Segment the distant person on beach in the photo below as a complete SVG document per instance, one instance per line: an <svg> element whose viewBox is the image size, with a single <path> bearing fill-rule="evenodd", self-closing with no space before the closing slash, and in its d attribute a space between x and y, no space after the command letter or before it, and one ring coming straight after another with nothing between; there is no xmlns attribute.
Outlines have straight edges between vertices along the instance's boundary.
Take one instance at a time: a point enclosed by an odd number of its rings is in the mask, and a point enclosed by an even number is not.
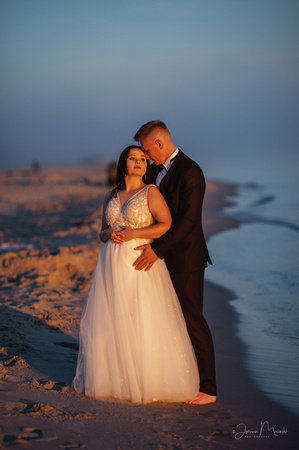
<svg viewBox="0 0 299 450"><path fill-rule="evenodd" d="M192 401L197 394L199 382L197 363L178 298L174 289L164 260L159 259L150 270L135 270L133 264L136 258L136 247L147 245L154 239L158 239L171 227L171 216L165 200L155 185L148 184L149 162L141 147L133 145L123 150L118 161L116 183L116 187L108 192L104 200L101 239L105 244L100 252L88 298L81 318L79 355L73 386L76 391L98 398L109 397L131 401L135 403L147 403L157 401L175 402Z"/></svg>
<svg viewBox="0 0 299 450"><path fill-rule="evenodd" d="M203 295L204 273L207 263L211 263L202 228L202 205L205 192L205 179L202 171L199 166L174 145L170 132L162 121L155 120L142 125L133 138L140 143L145 153L153 162L151 166L151 182L155 183L164 197L172 215L172 226L166 233L153 241L137 248L144 251L137 259L134 264L136 270L153 270L154 264L164 258L182 308L190 338L193 345L197 360L200 379L199 394L189 403L198 404L208 404L216 401L216 382L214 349L212 337L207 323L203 315Z"/></svg>
<svg viewBox="0 0 299 450"><path fill-rule="evenodd" d="M39 159L36 157L35 157L32 162L32 168L33 172L38 173L40 170L40 166Z"/></svg>

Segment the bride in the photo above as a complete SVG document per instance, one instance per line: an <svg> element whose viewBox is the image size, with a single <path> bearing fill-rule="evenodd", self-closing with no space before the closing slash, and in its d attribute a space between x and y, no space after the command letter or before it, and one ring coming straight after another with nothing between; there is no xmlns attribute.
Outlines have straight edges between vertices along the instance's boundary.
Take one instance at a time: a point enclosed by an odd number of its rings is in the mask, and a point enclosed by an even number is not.
<svg viewBox="0 0 299 450"><path fill-rule="evenodd" d="M121 153L118 164L116 188L107 193L104 201L102 227L100 238L105 244L100 252L88 298L82 314L80 329L80 343L76 374L73 383L74 389L92 397L102 398L109 397L126 400L136 403L146 403L158 401L177 402L186 401L194 398L198 392L199 378L196 360L186 327L180 305L169 276L164 260L158 260L149 271L138 271L134 269L133 263L138 255L137 247L159 237L171 227L170 213L162 195L154 185L145 184L149 166L148 161L142 149L137 146L129 146Z"/></svg>

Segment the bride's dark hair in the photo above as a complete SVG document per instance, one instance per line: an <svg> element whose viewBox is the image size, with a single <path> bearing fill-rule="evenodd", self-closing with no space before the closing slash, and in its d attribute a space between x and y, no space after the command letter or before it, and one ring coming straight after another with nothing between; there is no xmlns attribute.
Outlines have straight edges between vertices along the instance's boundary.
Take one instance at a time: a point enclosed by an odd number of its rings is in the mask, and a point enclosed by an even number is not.
<svg viewBox="0 0 299 450"><path fill-rule="evenodd" d="M113 190L112 193L115 197L117 194L117 192L125 187L125 175L127 175L127 160L129 153L131 149L136 148L144 152L142 148L140 146L134 145L130 145L123 150L120 155L117 166L116 182L116 186ZM150 182L150 166L148 158L147 160L147 168L146 172L143 177L142 180L145 184L149 184Z"/></svg>

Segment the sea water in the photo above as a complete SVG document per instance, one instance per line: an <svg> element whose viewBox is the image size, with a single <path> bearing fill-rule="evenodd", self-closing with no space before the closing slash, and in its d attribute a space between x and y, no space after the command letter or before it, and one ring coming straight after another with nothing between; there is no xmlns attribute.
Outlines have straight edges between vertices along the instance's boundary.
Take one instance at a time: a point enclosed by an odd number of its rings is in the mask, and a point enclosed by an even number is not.
<svg viewBox="0 0 299 450"><path fill-rule="evenodd" d="M206 270L206 279L228 288L234 292L237 298L231 303L239 315L237 334L248 347L245 364L254 381L262 391L272 399L299 415L299 359L298 355L299 333L299 232L298 159L287 160L278 158L270 164L263 164L257 156L254 160L247 158L246 163L240 159L233 164L224 163L218 168L214 166L214 179L236 182L238 186L238 196L233 198L235 205L225 209L223 214L246 221L240 228L226 231L212 237L208 243L214 266Z"/></svg>

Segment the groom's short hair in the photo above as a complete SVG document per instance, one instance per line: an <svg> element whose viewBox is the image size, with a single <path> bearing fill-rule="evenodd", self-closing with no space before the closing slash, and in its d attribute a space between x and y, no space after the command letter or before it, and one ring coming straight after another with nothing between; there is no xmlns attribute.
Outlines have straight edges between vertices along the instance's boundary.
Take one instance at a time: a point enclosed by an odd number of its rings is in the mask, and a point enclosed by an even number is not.
<svg viewBox="0 0 299 450"><path fill-rule="evenodd" d="M139 142L143 139L147 137L154 129L156 130L160 130L166 132L170 134L168 129L164 122L163 122L159 120L154 120L146 123L141 126L135 135L134 138L135 141Z"/></svg>

